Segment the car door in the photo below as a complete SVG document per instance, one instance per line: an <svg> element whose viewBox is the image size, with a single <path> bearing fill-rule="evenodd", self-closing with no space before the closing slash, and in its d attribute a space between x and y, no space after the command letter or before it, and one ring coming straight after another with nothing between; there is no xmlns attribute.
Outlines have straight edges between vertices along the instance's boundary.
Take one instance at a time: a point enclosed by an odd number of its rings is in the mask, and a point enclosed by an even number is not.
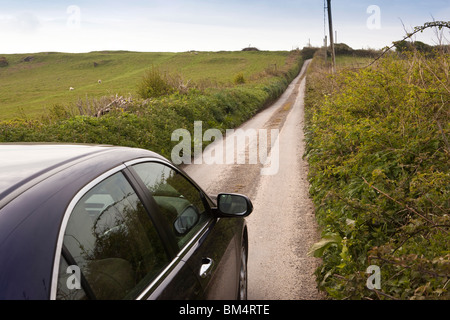
<svg viewBox="0 0 450 320"><path fill-rule="evenodd" d="M196 244L196 249L190 257L188 261L201 284L204 291L204 298L208 300L234 300L238 298L240 250L238 250L239 246L239 234L235 219L217 219L202 239L198 240Z"/></svg>
<svg viewBox="0 0 450 320"><path fill-rule="evenodd" d="M213 216L211 208L214 204L205 195L203 191L186 176L174 167L167 163L150 161L144 161L130 165L137 178L141 179L159 210L162 222L166 227L170 236L174 241L178 257L188 264L202 286L205 299L235 299L238 285L238 232L237 219L218 219Z"/></svg>
<svg viewBox="0 0 450 320"><path fill-rule="evenodd" d="M74 299L78 300L93 299L109 300L126 299L141 299L151 297L155 299L196 299L202 297L202 289L191 269L182 259L173 255L172 245L165 242L166 237L156 224L130 174L125 170L105 175L95 180L76 195L68 209L58 245L60 251L56 260L56 281L52 289L52 299Z"/></svg>

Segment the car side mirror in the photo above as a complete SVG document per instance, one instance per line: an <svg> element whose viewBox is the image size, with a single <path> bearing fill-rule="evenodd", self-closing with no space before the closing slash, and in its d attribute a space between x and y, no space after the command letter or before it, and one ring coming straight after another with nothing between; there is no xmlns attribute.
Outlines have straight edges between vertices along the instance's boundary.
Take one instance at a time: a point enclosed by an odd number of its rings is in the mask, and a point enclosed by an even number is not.
<svg viewBox="0 0 450 320"><path fill-rule="evenodd" d="M228 194L222 193L217 196L217 213L219 217L246 217L250 215L253 210L253 206L251 200L247 197L243 195L235 194Z"/></svg>

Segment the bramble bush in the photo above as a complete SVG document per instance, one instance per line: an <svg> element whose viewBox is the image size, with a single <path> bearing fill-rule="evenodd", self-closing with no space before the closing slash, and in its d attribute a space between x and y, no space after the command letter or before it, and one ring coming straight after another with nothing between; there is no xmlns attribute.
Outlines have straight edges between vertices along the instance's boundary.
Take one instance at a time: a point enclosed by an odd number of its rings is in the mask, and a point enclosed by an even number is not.
<svg viewBox="0 0 450 320"><path fill-rule="evenodd" d="M311 248L310 254L322 258L322 264L316 271L318 286L334 299L450 299L450 164L448 135L450 131L450 54L443 49L429 58L416 51L407 53L400 57L395 54L386 55L371 67L355 70L343 70L331 76L322 59L314 59L307 76L306 114L307 122L305 127L307 144L305 155L309 163L310 192L316 207L316 215L322 231L322 240ZM381 267L381 290L368 289L366 270L371 264Z"/></svg>

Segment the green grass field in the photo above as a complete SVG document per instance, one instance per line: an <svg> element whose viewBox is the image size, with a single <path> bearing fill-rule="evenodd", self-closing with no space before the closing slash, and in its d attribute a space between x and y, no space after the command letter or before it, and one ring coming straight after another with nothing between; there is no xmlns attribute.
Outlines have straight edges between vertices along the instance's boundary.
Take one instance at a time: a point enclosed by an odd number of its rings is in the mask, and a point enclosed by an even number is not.
<svg viewBox="0 0 450 320"><path fill-rule="evenodd" d="M256 81L260 79L259 75L272 68L283 70L290 52L197 52L175 53L145 53L121 51L112 52L95 52L79 54L59 53L49 53L2 55L8 62L8 66L0 68L0 120L7 120L19 117L37 117L55 105L70 105L75 103L80 99L89 99L118 94L126 96L136 94L137 85L147 69L155 66L164 71L181 76L185 80L204 85L225 86L231 85L236 74L243 73L246 79ZM31 61L24 61L28 57L32 57ZM99 85L98 80L103 81ZM70 91L71 86L74 90Z"/></svg>

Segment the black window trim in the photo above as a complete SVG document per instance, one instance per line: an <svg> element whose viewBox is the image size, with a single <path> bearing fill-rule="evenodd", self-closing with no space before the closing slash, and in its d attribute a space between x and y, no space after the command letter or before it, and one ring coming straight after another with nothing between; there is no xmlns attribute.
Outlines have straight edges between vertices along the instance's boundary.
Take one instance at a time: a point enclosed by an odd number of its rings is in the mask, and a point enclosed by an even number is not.
<svg viewBox="0 0 450 320"><path fill-rule="evenodd" d="M96 300L96 298L95 294L90 286L87 281L82 271L80 269L80 277L81 277L80 281L81 287L85 293L89 300ZM61 255L66 261L69 265L77 265L76 261L75 260L70 252L64 244L63 243L62 251Z"/></svg>
<svg viewBox="0 0 450 320"><path fill-rule="evenodd" d="M204 236L211 228L215 221L208 221L189 241L178 253L165 269L148 285L136 299L137 300L141 300L157 298L158 297L153 295L159 287L159 285L163 283L165 279L171 278L170 275L173 269L176 269L176 266L187 261L186 256L189 256L189 252L195 251L195 244L201 240Z"/></svg>
<svg viewBox="0 0 450 320"><path fill-rule="evenodd" d="M150 218L161 240L166 252L169 262L175 257L177 252L176 248L176 244L174 240L170 235L170 231L168 230L166 226L161 220L161 215L159 214L159 210L154 200L149 194L145 186L142 181L138 178L136 173L131 167L127 167L122 171L129 182L132 186Z"/></svg>

